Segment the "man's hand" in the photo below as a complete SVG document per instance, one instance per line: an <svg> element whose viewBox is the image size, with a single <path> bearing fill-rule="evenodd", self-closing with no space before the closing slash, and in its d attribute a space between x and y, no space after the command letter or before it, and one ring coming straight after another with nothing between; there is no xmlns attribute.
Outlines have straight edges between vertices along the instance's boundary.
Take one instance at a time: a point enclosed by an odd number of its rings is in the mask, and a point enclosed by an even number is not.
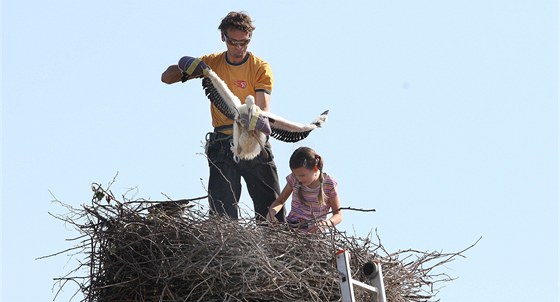
<svg viewBox="0 0 560 302"><path fill-rule="evenodd" d="M260 114L261 110L257 106L253 106L249 111L249 113L241 113L240 118L243 126L249 131L254 130L258 130L266 135L270 135L271 131L270 124L268 118Z"/></svg>
<svg viewBox="0 0 560 302"><path fill-rule="evenodd" d="M182 76L181 81L184 82L190 79L202 77L206 75L210 69L205 63L198 58L191 57L185 56L179 60L178 65L179 70L182 72Z"/></svg>

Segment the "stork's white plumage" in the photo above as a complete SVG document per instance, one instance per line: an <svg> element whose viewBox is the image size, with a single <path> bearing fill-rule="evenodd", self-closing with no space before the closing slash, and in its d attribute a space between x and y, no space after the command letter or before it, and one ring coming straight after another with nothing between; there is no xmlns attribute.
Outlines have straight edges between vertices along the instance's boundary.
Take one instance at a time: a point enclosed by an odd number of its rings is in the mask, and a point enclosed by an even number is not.
<svg viewBox="0 0 560 302"><path fill-rule="evenodd" d="M308 124L293 122L267 111L262 111L255 103L254 97L250 95L246 99L244 104L241 103L238 97L231 92L224 81L213 71L208 69L205 73L202 83L207 96L214 105L226 116L234 120L233 129L233 137L231 150L236 158L247 160L254 158L261 152L266 141L268 134L279 140L287 142L296 142L302 140L308 136L311 131L323 125L327 119L328 110L324 112L312 122ZM266 124L265 127L256 127L257 123L261 125ZM266 129L266 125L269 125L269 129Z"/></svg>

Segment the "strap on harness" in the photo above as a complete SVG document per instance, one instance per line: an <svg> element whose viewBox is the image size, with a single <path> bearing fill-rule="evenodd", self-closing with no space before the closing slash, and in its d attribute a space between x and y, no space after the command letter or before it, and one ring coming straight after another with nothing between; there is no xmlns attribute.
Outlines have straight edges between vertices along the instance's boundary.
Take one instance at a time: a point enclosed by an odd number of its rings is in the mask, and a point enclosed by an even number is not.
<svg viewBox="0 0 560 302"><path fill-rule="evenodd" d="M219 126L214 128L214 132L216 133L221 132L225 130L231 130L233 129L233 125L232 124L230 125L225 125Z"/></svg>
<svg viewBox="0 0 560 302"><path fill-rule="evenodd" d="M208 132L206 135L206 140L207 144L210 143L228 140L232 139L232 135L228 135L221 132L222 131L227 130L231 130L233 127L233 125L223 125L221 126L215 127L213 132Z"/></svg>

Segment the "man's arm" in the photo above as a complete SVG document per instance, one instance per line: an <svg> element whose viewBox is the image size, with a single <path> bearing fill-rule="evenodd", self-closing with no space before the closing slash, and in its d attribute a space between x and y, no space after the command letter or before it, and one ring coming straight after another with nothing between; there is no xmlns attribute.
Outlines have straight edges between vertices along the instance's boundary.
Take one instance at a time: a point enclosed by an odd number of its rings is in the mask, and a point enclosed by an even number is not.
<svg viewBox="0 0 560 302"><path fill-rule="evenodd" d="M167 84L172 84L181 81L182 76L182 72L181 71L178 67L178 65L171 65L163 72L161 77L161 81Z"/></svg>
<svg viewBox="0 0 560 302"><path fill-rule="evenodd" d="M270 107L270 94L266 93L263 91L257 91L256 94L255 99L255 103L261 110L265 111L269 111Z"/></svg>

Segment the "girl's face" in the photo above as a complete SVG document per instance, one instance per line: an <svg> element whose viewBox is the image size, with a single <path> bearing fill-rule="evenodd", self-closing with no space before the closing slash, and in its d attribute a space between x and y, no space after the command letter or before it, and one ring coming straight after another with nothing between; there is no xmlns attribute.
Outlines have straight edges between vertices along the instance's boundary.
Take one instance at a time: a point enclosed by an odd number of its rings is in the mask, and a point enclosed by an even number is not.
<svg viewBox="0 0 560 302"><path fill-rule="evenodd" d="M315 183L318 183L319 174L319 170L316 168L312 169L308 169L304 167L298 167L300 168L293 169L292 172L298 181L302 183L304 185L309 187Z"/></svg>

